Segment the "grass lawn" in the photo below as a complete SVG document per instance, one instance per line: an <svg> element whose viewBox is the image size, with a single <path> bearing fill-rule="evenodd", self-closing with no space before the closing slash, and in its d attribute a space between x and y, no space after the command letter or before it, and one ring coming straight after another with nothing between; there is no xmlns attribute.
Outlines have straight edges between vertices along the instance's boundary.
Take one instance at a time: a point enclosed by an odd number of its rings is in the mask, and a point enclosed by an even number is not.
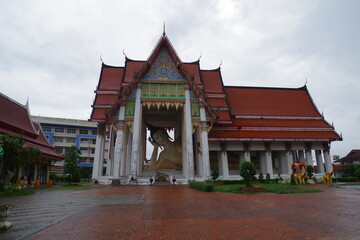
<svg viewBox="0 0 360 240"><path fill-rule="evenodd" d="M36 193L35 191L31 190L24 190L26 191L14 192L2 193L1 191L0 196L1 197L14 197L23 196L30 195Z"/></svg>
<svg viewBox="0 0 360 240"><path fill-rule="evenodd" d="M76 190L80 191L83 190L87 190L100 188L103 186L96 186L89 183L88 182L72 183L71 184L66 182L56 182L52 187L36 188L36 191L48 191L67 190Z"/></svg>
<svg viewBox="0 0 360 240"><path fill-rule="evenodd" d="M302 189L295 185L282 183L271 183L269 184L255 184L252 186L258 187L262 187L266 189L266 192L277 193L277 194L294 193L309 193L322 192L321 190L315 189ZM241 193L245 193L239 189L246 187L245 186L244 184L236 184L232 185L228 184L230 185L214 186L214 191L216 192L220 192Z"/></svg>

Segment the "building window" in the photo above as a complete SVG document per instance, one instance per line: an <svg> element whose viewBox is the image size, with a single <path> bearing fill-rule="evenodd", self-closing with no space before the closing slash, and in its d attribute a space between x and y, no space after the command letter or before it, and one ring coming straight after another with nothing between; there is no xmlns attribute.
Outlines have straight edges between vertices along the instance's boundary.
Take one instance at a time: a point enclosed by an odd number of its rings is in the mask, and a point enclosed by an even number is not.
<svg viewBox="0 0 360 240"><path fill-rule="evenodd" d="M92 130L92 135L97 135L97 130Z"/></svg>
<svg viewBox="0 0 360 240"><path fill-rule="evenodd" d="M81 138L81 144L88 144L89 143L89 139L87 138Z"/></svg>
<svg viewBox="0 0 360 240"><path fill-rule="evenodd" d="M88 134L88 130L81 130L80 129L79 134L83 134L87 135Z"/></svg>
<svg viewBox="0 0 360 240"><path fill-rule="evenodd" d="M92 142L92 144L96 144L96 139L93 139Z"/></svg>
<svg viewBox="0 0 360 240"><path fill-rule="evenodd" d="M57 146L54 148L56 152L61 153L59 154L63 153L63 147L57 147Z"/></svg>
<svg viewBox="0 0 360 240"><path fill-rule="evenodd" d="M66 138L66 142L69 143L75 143L76 139L74 138Z"/></svg>
<svg viewBox="0 0 360 240"><path fill-rule="evenodd" d="M54 142L63 142L63 138L61 137L54 137Z"/></svg>
<svg viewBox="0 0 360 240"><path fill-rule="evenodd" d="M55 132L60 133L64 133L64 128L55 128Z"/></svg>
<svg viewBox="0 0 360 240"><path fill-rule="evenodd" d="M94 162L94 158L89 158L90 163L93 163Z"/></svg>
<svg viewBox="0 0 360 240"><path fill-rule="evenodd" d="M68 147L63 148L65 149L65 153L68 153L70 150L70 148Z"/></svg>
<svg viewBox="0 0 360 240"><path fill-rule="evenodd" d="M47 127L43 126L42 129L44 132L51 132L51 127Z"/></svg>
<svg viewBox="0 0 360 240"><path fill-rule="evenodd" d="M94 154L95 154L95 149L93 148L91 148L91 153Z"/></svg>
<svg viewBox="0 0 360 240"><path fill-rule="evenodd" d="M67 133L74 134L76 134L76 129L72 129L68 128L67 131Z"/></svg>
<svg viewBox="0 0 360 240"><path fill-rule="evenodd" d="M88 148L82 147L80 147L80 150L82 154L88 154Z"/></svg>

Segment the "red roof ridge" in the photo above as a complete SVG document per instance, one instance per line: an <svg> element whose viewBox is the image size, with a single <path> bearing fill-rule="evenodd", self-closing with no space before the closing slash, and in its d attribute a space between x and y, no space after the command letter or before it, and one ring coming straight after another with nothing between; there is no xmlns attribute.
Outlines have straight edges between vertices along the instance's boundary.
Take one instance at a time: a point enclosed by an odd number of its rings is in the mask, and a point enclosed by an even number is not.
<svg viewBox="0 0 360 240"><path fill-rule="evenodd" d="M21 107L26 108L26 104L22 104L11 98L1 92L0 91L0 95L5 98Z"/></svg>
<svg viewBox="0 0 360 240"><path fill-rule="evenodd" d="M281 90L303 90L307 91L307 87L305 86L300 87L296 88L284 87L269 87L253 86L238 86L228 85L224 85L225 88L239 88L256 89L264 89Z"/></svg>

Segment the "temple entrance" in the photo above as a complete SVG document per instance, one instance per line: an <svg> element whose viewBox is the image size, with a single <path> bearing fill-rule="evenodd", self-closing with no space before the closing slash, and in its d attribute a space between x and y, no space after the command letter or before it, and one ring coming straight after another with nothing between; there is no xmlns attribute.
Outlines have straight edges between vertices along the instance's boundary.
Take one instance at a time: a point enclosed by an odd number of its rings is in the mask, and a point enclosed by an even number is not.
<svg viewBox="0 0 360 240"><path fill-rule="evenodd" d="M149 177L153 176L156 177L155 181L168 182L174 177L183 175L182 156L183 117L183 107L164 103L162 106L145 106L142 107L143 127L144 130L142 135L143 146L146 146L143 153L142 171L140 175Z"/></svg>

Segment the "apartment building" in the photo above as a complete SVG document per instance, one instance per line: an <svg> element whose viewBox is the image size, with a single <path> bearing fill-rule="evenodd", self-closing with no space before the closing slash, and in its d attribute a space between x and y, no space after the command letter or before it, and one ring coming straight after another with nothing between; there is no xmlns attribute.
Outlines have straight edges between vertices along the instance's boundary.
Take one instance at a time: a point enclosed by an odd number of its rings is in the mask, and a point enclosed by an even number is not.
<svg viewBox="0 0 360 240"><path fill-rule="evenodd" d="M92 167L94 160L97 130L97 124L93 122L89 122L85 120L71 119L49 117L39 116L32 116L33 121L40 124L44 133L48 140L50 144L54 146L56 152L60 154L64 154L69 151L70 147L74 144L81 152L81 156L82 158L80 164L77 166L84 167ZM59 174L63 174L64 165L64 161L62 161L57 163L52 167L51 171ZM104 154L104 159L105 167L108 158L108 154ZM106 168L102 170L106 172Z"/></svg>

